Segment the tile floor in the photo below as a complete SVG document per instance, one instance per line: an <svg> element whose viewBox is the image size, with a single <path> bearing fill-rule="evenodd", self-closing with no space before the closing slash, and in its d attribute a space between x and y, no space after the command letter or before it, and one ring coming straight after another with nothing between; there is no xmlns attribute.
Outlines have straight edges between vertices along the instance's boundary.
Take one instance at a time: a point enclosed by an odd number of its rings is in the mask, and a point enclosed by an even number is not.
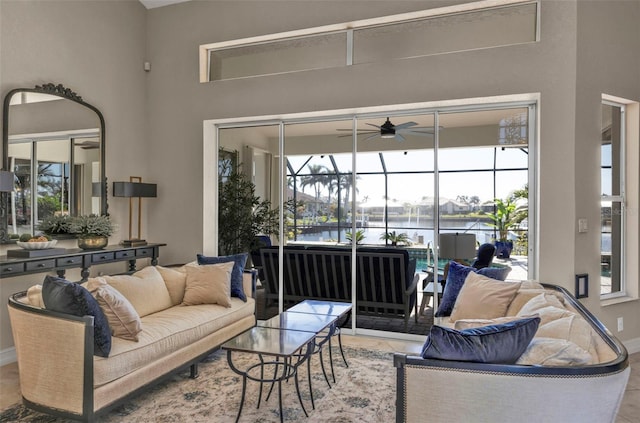
<svg viewBox="0 0 640 423"><path fill-rule="evenodd" d="M640 421L640 352L630 355L631 375L616 423L634 423ZM375 337L343 335L343 344L348 345L387 351L404 352L410 354L419 354L422 343ZM18 374L16 362L0 367L0 411L20 401Z"/></svg>

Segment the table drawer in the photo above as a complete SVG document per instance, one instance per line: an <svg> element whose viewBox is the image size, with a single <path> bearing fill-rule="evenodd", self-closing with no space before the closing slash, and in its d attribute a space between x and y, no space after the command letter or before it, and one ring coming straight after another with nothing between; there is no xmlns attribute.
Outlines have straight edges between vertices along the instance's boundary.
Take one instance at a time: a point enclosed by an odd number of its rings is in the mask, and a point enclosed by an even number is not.
<svg viewBox="0 0 640 423"><path fill-rule="evenodd" d="M73 257L68 257L60 258L56 259L56 266L59 267L79 266L82 265L83 260L83 256L77 256Z"/></svg>
<svg viewBox="0 0 640 423"><path fill-rule="evenodd" d="M0 274L3 275L10 275L24 272L24 263L13 263L11 264L5 264L1 266L0 267Z"/></svg>
<svg viewBox="0 0 640 423"><path fill-rule="evenodd" d="M102 253L96 253L92 254L91 258L91 262L94 263L98 263L112 261L115 259L115 254L112 252L104 252Z"/></svg>
<svg viewBox="0 0 640 423"><path fill-rule="evenodd" d="M25 271L42 271L55 268L56 260L54 259L50 259L46 260L41 260L29 262L25 262Z"/></svg>
<svg viewBox="0 0 640 423"><path fill-rule="evenodd" d="M131 258L131 259L135 258L136 254L135 255L135 250L127 250L125 251L117 251L115 254L116 259L124 259Z"/></svg>
<svg viewBox="0 0 640 423"><path fill-rule="evenodd" d="M136 256L139 257L152 257L153 253L153 248L144 248L140 249L137 249L136 252Z"/></svg>

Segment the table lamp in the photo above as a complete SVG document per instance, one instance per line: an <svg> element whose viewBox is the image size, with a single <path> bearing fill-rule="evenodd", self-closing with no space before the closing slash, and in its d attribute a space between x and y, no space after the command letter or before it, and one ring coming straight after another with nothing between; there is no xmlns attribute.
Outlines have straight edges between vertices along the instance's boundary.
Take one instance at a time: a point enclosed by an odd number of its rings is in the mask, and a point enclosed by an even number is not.
<svg viewBox="0 0 640 423"><path fill-rule="evenodd" d="M129 228L128 239L121 241L121 244L125 246L138 246L147 244L146 240L141 239L142 198L153 198L157 197L157 184L142 183L142 177L131 176L129 182L113 182L113 196L129 198ZM133 217L133 200L138 198L137 215L137 237L132 237Z"/></svg>
<svg viewBox="0 0 640 423"><path fill-rule="evenodd" d="M441 233L439 236L439 254L440 258L452 260L463 263L467 260L475 257L476 253L476 238L474 234L458 233Z"/></svg>

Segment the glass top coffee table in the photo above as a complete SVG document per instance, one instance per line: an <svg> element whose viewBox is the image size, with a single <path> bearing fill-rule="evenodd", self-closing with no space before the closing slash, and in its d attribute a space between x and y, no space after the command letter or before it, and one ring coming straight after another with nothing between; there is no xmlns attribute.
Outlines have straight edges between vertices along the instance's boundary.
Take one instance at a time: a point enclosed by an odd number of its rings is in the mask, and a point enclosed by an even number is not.
<svg viewBox="0 0 640 423"><path fill-rule="evenodd" d="M272 383L272 387L277 381L278 387L280 422L283 422L282 403L282 381L294 377L296 392L303 411L307 415L300 393L297 373L297 369L313 352L316 333L310 331L288 330L256 326L236 336L223 344L221 348L227 350L227 360L231 370L242 376L242 391L241 400L236 422L239 420L245 400L247 379L260 382L260 391L258 401L258 408L261 402L263 382ZM233 352L249 353L258 355L259 361L244 369L237 368L233 360ZM268 368L272 368L274 373L268 375L264 372ZM265 361L264 356L271 357Z"/></svg>
<svg viewBox="0 0 640 423"><path fill-rule="evenodd" d="M335 320L327 337L329 344L329 358L333 380L335 384L335 375L332 356L331 341L332 336L337 335L341 355L346 367L349 367L344 352L341 339L341 332L340 327L341 321L346 321L346 317L351 313L352 307L352 303L334 301L316 300L305 300L288 309L287 312L294 313L317 315L334 316ZM324 373L324 364L323 371Z"/></svg>

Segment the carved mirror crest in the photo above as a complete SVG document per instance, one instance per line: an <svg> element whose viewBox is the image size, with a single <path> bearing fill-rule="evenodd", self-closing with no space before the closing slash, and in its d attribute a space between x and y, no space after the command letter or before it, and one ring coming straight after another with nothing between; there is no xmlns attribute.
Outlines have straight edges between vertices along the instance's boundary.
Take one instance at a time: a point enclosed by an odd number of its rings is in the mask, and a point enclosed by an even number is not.
<svg viewBox="0 0 640 423"><path fill-rule="evenodd" d="M49 83L33 88L20 88L12 90L5 96L3 107L3 126L2 169L14 172L14 191L9 193L2 193L0 216L0 241L4 242L23 233L36 233L39 222L49 215L63 215L108 214L106 175L105 177L105 127L103 115L97 108L84 101L80 95L62 85Z"/></svg>

